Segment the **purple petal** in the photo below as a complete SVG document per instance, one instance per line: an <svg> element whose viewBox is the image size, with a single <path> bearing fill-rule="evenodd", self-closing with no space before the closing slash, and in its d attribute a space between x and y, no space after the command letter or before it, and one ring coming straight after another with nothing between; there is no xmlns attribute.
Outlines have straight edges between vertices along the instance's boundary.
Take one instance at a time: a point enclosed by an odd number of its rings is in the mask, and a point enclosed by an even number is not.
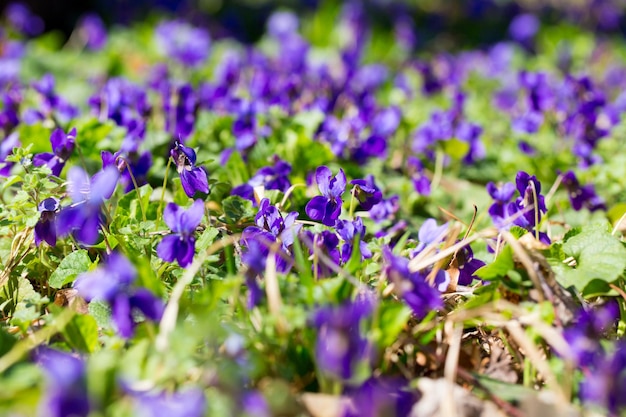
<svg viewBox="0 0 626 417"><path fill-rule="evenodd" d="M137 308L143 313L145 317L153 321L157 321L161 319L164 309L164 305L161 299L157 297L151 292L143 288L139 288L130 298L130 303L132 308Z"/></svg>
<svg viewBox="0 0 626 417"><path fill-rule="evenodd" d="M317 196L312 199L309 202L306 206L305 209L306 214L312 219L318 221L323 221L326 211L326 207L329 201L326 197L321 196Z"/></svg>
<svg viewBox="0 0 626 417"><path fill-rule="evenodd" d="M94 175L91 181L91 199L97 202L101 202L102 200L109 199L113 193L117 184L120 174L115 166L110 166Z"/></svg>
<svg viewBox="0 0 626 417"><path fill-rule="evenodd" d="M75 229L75 235L77 239L82 243L89 244L89 245L94 244L97 242L99 235L99 227L100 223L99 214L99 209L97 210L90 210L84 213L84 222L79 227ZM84 209L81 211L85 211Z"/></svg>
<svg viewBox="0 0 626 417"><path fill-rule="evenodd" d="M85 300L90 301L94 299L110 302L114 296L118 292L119 282L115 279L111 279L105 268L99 268L91 272L84 273L78 276L73 286Z"/></svg>
<svg viewBox="0 0 626 417"><path fill-rule="evenodd" d="M188 233L193 233L198 225L199 225L204 215L204 205L202 201L203 200L195 200L192 206L181 214L179 219L179 223L177 232Z"/></svg>
<svg viewBox="0 0 626 417"><path fill-rule="evenodd" d="M85 171L81 168L77 166L72 166L69 170L67 174L68 184L68 192L74 202L79 202L84 201L88 199L90 194L90 181L88 176Z"/></svg>
<svg viewBox="0 0 626 417"><path fill-rule="evenodd" d="M340 169L337 175L333 179L330 184L331 184L330 193L333 197L341 197L341 196L345 190L346 186L346 177L343 169Z"/></svg>
<svg viewBox="0 0 626 417"><path fill-rule="evenodd" d="M129 338L133 335L134 323L131 312L131 308L130 301L127 295L128 294L120 293L113 301L111 305L112 313L112 318L120 335L125 338Z"/></svg>
<svg viewBox="0 0 626 417"><path fill-rule="evenodd" d="M331 171L327 166L321 166L317 168L315 176L316 176L316 182L320 191L323 196L329 196L330 188L330 183L332 175Z"/></svg>
<svg viewBox="0 0 626 417"><path fill-rule="evenodd" d="M177 260L180 266L184 268L185 267L192 263L195 251L195 238L189 238L187 239L182 239L178 241L177 252Z"/></svg>
<svg viewBox="0 0 626 417"><path fill-rule="evenodd" d="M181 184L185 192L189 197L193 198L197 192L208 194L209 192L208 180L206 172L202 168L198 167L194 167L190 169L183 169L180 174Z"/></svg>
<svg viewBox="0 0 626 417"><path fill-rule="evenodd" d="M158 245L156 251L157 249L157 255L162 259L168 262L173 262L176 257L176 249L180 238L173 234L171 234L164 237Z"/></svg>

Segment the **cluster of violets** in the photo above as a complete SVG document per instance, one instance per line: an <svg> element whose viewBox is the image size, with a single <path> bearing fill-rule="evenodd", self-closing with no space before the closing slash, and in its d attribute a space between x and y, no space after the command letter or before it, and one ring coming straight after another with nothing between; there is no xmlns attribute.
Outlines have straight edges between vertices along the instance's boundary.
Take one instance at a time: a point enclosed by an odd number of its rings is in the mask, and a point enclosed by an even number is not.
<svg viewBox="0 0 626 417"><path fill-rule="evenodd" d="M52 74L27 85L19 81L20 59L24 53L24 43L0 29L0 133L0 175L9 176L14 163L6 160L16 146L27 145L17 129L20 124L55 126L50 137L51 152L34 154L33 165L48 168L53 176L66 179L66 194L37 201L40 218L34 228L35 244L56 246L62 238L71 238L76 246L91 247L107 234L109 210L106 204L117 190L125 194L147 183L155 156L145 148L150 130L161 129L170 140L165 158L174 166L189 202L188 208L168 201L161 214L166 227L153 250L162 261L189 268L196 255L196 231L209 211L204 202L210 193L209 172L198 162L196 150L190 146L200 111L232 117L233 145L221 151L223 164L237 151L247 162L256 146L274 133L266 118L276 107L290 118L302 112L318 112L324 116L313 138L328 147L337 160L363 167L372 159L387 159L393 141L407 123L399 105L382 103L377 94L389 85L399 90L407 100L440 94L449 99L450 107L434 111L410 132L401 172L410 178L416 193L427 197L432 190L427 167L432 166L443 142L457 140L468 145L462 163L471 166L488 154L481 137L487 127L472 121L467 111L469 95L464 83L474 71L499 83L493 105L508 115L512 134L519 135L520 150L531 155L539 151L525 139L543 129L554 129L568 140L582 170L601 161L595 152L598 141L611 135L626 109L626 94L614 95L615 85L626 87L626 67L611 68L602 80L571 74L566 55L562 63L563 76L514 69L512 62L516 47L532 50L539 24L532 15L521 15L510 25L511 40L483 51L436 55L430 62L410 57L398 72L382 64L361 64L370 33L361 2L345 3L340 16L347 38L333 63L310 58L312 47L299 32L299 18L289 12L277 12L270 17L267 31L273 54L254 48L227 51L216 64L212 79L193 84L176 78L176 70L195 71L209 61L213 41L207 31L178 20L161 23L155 31L154 47L174 64L155 64L143 85L121 77L95 80L96 89L85 104L73 104L57 93ZM292 164L274 155L269 165L260 168L244 184L232 184L231 194L250 201L258 208L253 224L243 229L239 242L250 311L264 302L264 279L268 267L284 275L294 269L296 239L312 261L312 273L316 280L334 277L356 256L362 263L374 256L367 241L396 235L407 227L399 217L400 195L385 195L372 174L349 181L344 170L320 166L309 174L309 193L316 187L319 193L308 200L303 211L282 212L282 206L258 195L257 190L276 190L286 195L292 187ZM316 330L315 361L322 375L342 383L348 400L343 415L407 415L417 396L403 379L378 376L355 382L359 367L372 367L378 353L365 329L380 302L371 288L362 288L356 297L335 305L318 305L309 312L309 324ZM411 270L409 261L429 251L438 252L446 239L448 226L429 219L422 224L407 256L394 252L393 242L382 248L383 275L418 321L444 306L442 294L452 288L474 284L476 270L484 265L467 245L456 252L454 268ZM94 271L79 275L73 286L84 299L109 304L114 328L123 339L131 339L139 322L159 322L166 306L159 296L136 284L137 271L126 255L113 250ZM614 351L607 353L596 339L616 317L608 309L596 314L582 312L578 326L564 333L578 354L570 359L589 376L581 388L583 398L615 412L626 405L619 394L624 388L624 346L618 342ZM94 409L87 392L84 360L77 355L43 348L34 355L50 381L42 405L50 416L86 416ZM498 229L521 226L549 245L551 239L539 228L548 210L538 178L523 171L518 173L514 183L486 184L493 202L488 211ZM80 131L67 129L84 108L101 122L112 122L126 131L120 148L101 152L101 169L91 176L77 164ZM207 405L203 392L195 387L176 391L142 392L127 388L139 416L202 416ZM581 185L573 170L558 175L574 209L598 210L607 208L591 184ZM97 16L85 16L75 31L85 49L97 50L107 46L106 30ZM42 22L21 5L6 11L12 29L29 37L42 31ZM252 415L269 415L263 399L253 393L242 399L243 409ZM409 51L414 45L409 22L397 21L396 40ZM378 229L368 232L364 219L370 219ZM423 81L418 89L409 82L415 76ZM27 94L35 97L36 106L23 99Z"/></svg>
<svg viewBox="0 0 626 417"><path fill-rule="evenodd" d="M579 311L574 324L564 330L564 337L571 350L564 356L580 369L584 376L580 388L581 398L588 404L598 406L606 410L612 415L619 415L626 407L626 400L623 395L626 385L626 343L621 339L616 341L609 346L601 341L614 330L619 316L619 308L617 303L609 302L603 306L593 309Z"/></svg>

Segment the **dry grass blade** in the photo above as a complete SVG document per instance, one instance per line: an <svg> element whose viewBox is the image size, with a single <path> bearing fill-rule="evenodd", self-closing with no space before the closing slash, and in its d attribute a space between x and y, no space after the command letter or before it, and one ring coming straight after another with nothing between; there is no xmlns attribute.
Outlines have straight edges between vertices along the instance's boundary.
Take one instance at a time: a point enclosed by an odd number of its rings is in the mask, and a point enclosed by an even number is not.
<svg viewBox="0 0 626 417"><path fill-rule="evenodd" d="M270 312L275 318L277 320L276 327L279 334L284 334L287 328L285 320L281 313L282 305L282 301L278 281L276 265L276 250L277 244L275 244L269 252L266 263L265 275L266 291L268 302L268 307Z"/></svg>

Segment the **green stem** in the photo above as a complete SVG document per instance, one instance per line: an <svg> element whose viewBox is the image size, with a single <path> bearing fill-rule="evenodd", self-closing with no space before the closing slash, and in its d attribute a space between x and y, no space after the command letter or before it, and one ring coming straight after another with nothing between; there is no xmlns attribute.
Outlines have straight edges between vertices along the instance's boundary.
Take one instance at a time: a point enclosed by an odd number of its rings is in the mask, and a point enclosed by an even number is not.
<svg viewBox="0 0 626 417"><path fill-rule="evenodd" d="M167 180L170 167L172 160L171 158L168 158L168 164L167 164L164 177L161 194L157 211L157 220L155 225L158 229L162 215L162 207L165 196L165 192L167 184Z"/></svg>
<svg viewBox="0 0 626 417"><path fill-rule="evenodd" d="M443 172L444 155L443 150L437 149L436 153L435 166L435 171L431 183L431 192L434 192L438 186L441 180Z"/></svg>

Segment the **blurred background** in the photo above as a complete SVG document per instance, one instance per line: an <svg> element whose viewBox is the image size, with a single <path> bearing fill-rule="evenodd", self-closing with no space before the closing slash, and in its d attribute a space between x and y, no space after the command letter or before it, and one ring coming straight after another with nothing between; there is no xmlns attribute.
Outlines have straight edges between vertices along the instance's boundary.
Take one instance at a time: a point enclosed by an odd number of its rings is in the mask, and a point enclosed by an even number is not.
<svg viewBox="0 0 626 417"><path fill-rule="evenodd" d="M413 36L415 48L455 49L472 48L492 44L507 37L510 25L516 16L525 13L531 13L539 18L542 23L549 24L566 21L578 27L611 34L626 34L626 20L624 16L626 0L430 0L355 0L349 1L327 0L75 0L24 0L17 2L0 0L0 10L5 17L12 13L12 19L22 19L32 35L46 31L57 31L67 39L81 17L91 12L100 16L106 26L118 25L129 25L134 22L154 19L158 16L176 16L208 28L214 38L234 37L243 42L252 43L259 39L264 31L268 17L277 9L290 9L303 16L324 10L337 10L351 3L361 8L372 25L381 29L404 30L408 36ZM24 9L41 19L28 21L29 17ZM26 7L15 7L15 3Z"/></svg>

